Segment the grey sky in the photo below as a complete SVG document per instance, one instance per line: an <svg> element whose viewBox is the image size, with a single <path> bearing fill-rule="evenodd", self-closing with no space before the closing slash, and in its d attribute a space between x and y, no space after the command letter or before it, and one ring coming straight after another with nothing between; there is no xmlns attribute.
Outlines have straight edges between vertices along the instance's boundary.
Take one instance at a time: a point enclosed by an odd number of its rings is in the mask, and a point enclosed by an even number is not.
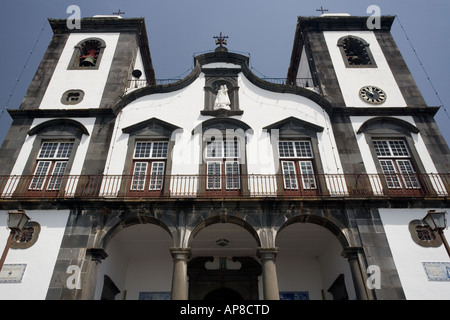
<svg viewBox="0 0 450 320"><path fill-rule="evenodd" d="M82 18L100 14L110 14L120 9L125 12L124 18L145 17L150 49L157 79L184 77L193 66L193 55L215 49L213 37L221 32L228 37L228 49L250 55L250 63L254 73L259 76L284 78L287 74L298 16L317 16L321 14L315 10L322 6L331 13L347 13L360 16L369 16L366 9L372 4L380 7L382 15L398 15L414 47L444 106L437 114L435 118L448 144L450 144L450 92L447 76L450 70L449 14L450 10L450 0L413 1L409 0L324 0L320 2L301 0L230 0L226 1L208 0L142 0L72 1L17 0L1 3L0 40L3 52L0 62L0 105L2 110L18 108L33 77L53 34L46 18L68 18L67 7L74 4L80 6ZM440 102L430 84L397 19L392 28L393 35L417 83L429 106L439 106ZM10 115L5 110L0 117L0 142L2 142L11 123Z"/></svg>

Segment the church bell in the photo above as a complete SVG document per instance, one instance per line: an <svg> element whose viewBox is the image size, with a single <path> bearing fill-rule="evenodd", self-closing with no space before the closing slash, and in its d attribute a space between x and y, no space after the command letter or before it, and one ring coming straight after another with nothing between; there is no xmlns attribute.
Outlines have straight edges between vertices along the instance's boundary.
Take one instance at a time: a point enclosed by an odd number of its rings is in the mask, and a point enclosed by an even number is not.
<svg viewBox="0 0 450 320"><path fill-rule="evenodd" d="M95 66L95 58L92 56L87 56L84 60L80 62L80 65L83 66Z"/></svg>

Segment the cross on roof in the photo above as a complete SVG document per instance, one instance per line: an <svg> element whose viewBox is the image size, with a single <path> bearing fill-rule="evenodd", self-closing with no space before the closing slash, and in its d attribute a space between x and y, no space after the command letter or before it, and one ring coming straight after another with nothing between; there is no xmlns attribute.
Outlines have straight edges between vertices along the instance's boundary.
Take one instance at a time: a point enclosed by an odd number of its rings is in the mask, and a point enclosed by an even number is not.
<svg viewBox="0 0 450 320"><path fill-rule="evenodd" d="M325 11L328 11L328 9L324 9L321 5L321 8L320 9L316 9L316 11L321 11L323 15Z"/></svg>
<svg viewBox="0 0 450 320"><path fill-rule="evenodd" d="M113 14L115 14L119 16L121 14L125 14L125 12L121 12L119 8L118 12L113 12Z"/></svg>
<svg viewBox="0 0 450 320"><path fill-rule="evenodd" d="M212 38L217 39L216 41L216 45L220 45L220 47L223 47L223 45L227 45L227 40L225 40L229 37L227 36L222 36L222 32L221 31L220 36L215 36Z"/></svg>

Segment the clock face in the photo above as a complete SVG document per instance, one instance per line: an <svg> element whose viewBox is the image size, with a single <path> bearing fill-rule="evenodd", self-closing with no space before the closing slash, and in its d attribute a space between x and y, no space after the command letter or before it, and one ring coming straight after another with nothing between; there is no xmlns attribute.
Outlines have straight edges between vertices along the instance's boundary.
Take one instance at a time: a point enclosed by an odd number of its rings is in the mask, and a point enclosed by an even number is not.
<svg viewBox="0 0 450 320"><path fill-rule="evenodd" d="M373 104L379 104L384 103L387 97L386 93L381 89L377 87L373 86L366 86L362 88L361 88L359 93L361 98L366 102Z"/></svg>

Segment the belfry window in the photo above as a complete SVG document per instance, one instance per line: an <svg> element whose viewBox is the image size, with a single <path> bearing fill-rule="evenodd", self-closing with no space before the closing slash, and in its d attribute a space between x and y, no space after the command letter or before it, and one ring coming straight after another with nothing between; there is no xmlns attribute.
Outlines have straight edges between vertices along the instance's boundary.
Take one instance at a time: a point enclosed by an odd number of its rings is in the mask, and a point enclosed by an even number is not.
<svg viewBox="0 0 450 320"><path fill-rule="evenodd" d="M78 70L94 69L94 70L98 69L103 52L105 47L105 43L100 39L88 39L81 42L76 46L75 45L75 50L68 69L80 69Z"/></svg>
<svg viewBox="0 0 450 320"><path fill-rule="evenodd" d="M377 67L372 56L368 43L362 39L355 37L350 36L342 38L338 41L338 45L341 49L342 54L346 67Z"/></svg>
<svg viewBox="0 0 450 320"><path fill-rule="evenodd" d="M99 56L101 44L99 41L95 40L88 40L82 44L80 49L79 66L82 67L93 67L96 65L98 56Z"/></svg>

